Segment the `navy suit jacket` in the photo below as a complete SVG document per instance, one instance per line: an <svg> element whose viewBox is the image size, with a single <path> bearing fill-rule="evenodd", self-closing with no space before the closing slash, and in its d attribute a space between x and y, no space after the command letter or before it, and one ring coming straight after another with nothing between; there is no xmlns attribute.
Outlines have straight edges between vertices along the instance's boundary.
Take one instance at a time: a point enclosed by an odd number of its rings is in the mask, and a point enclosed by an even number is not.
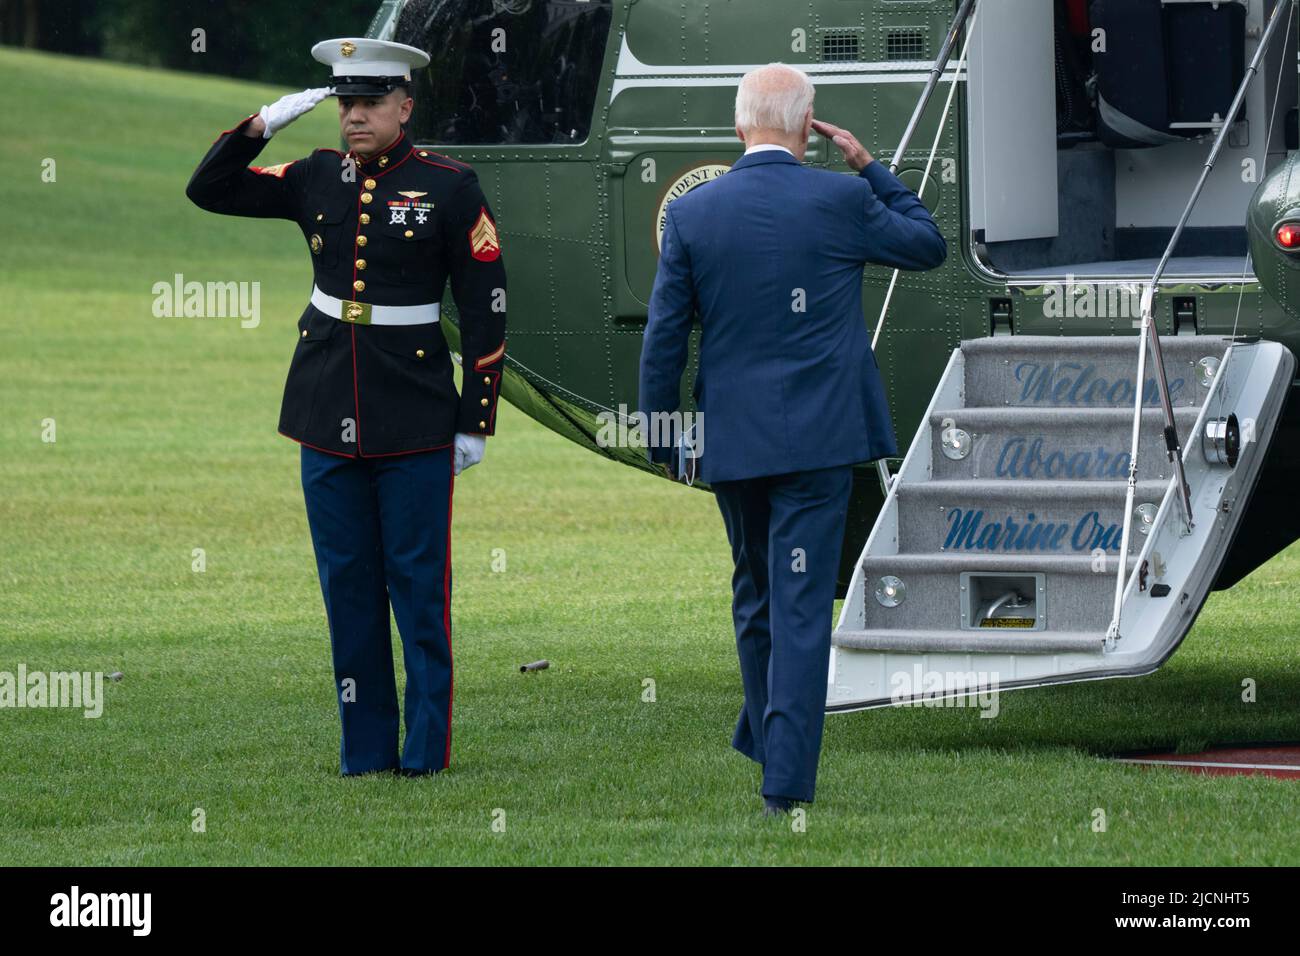
<svg viewBox="0 0 1300 956"><path fill-rule="evenodd" d="M701 481L716 482L819 469L898 454L882 380L871 347L862 304L863 270L867 262L911 270L934 269L946 259L946 243L922 202L877 160L869 163L858 177L806 167L785 150L764 150L742 156L729 172L670 203L640 360L640 410L647 415L678 411L693 315L702 326L699 373L693 390L701 423ZM672 449L651 444L651 461L668 462Z"/></svg>

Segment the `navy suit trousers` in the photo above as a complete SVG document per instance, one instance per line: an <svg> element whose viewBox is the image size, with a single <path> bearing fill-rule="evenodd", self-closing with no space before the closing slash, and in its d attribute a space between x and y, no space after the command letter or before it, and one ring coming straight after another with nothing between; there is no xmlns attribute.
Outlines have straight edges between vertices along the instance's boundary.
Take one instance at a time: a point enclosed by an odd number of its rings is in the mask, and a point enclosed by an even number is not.
<svg viewBox="0 0 1300 956"><path fill-rule="evenodd" d="M454 481L451 448L388 457L350 458L318 451L304 445L301 452L302 484L329 629L341 726L340 767L344 776L400 768L435 772L449 765L451 743L452 667L450 602L452 582L450 530ZM390 620L390 601L402 642L406 679L405 704L406 738L398 763L398 711Z"/></svg>
<svg viewBox="0 0 1300 956"><path fill-rule="evenodd" d="M852 483L851 464L812 471L716 483L712 486L724 520L733 553L733 617L744 692L744 700L731 746L763 765L762 795L812 802L824 721L835 583Z"/></svg>

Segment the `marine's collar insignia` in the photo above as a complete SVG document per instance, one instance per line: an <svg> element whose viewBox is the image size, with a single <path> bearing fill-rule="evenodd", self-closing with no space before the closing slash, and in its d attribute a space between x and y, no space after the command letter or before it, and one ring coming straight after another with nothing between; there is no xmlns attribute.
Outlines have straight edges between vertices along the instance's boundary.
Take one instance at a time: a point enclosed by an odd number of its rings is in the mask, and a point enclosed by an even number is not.
<svg viewBox="0 0 1300 956"><path fill-rule="evenodd" d="M477 260L487 262L495 261L500 256L500 248L495 225L486 212L486 208L481 208L480 216L469 232L469 238L472 257Z"/></svg>
<svg viewBox="0 0 1300 956"><path fill-rule="evenodd" d="M399 132L397 138L383 149L380 155L376 155L367 160L363 160L354 149L350 149L346 155L350 157L363 175L370 177L389 172L415 151L405 132Z"/></svg>

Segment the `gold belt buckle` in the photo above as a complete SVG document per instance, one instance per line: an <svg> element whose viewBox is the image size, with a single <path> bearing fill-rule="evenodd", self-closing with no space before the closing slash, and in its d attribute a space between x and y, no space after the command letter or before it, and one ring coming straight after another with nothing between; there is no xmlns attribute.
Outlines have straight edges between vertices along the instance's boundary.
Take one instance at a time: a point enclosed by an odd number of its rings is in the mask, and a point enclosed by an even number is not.
<svg viewBox="0 0 1300 956"><path fill-rule="evenodd" d="M352 301L345 301L342 306L341 320L351 323L367 325L371 324L371 318L372 304Z"/></svg>

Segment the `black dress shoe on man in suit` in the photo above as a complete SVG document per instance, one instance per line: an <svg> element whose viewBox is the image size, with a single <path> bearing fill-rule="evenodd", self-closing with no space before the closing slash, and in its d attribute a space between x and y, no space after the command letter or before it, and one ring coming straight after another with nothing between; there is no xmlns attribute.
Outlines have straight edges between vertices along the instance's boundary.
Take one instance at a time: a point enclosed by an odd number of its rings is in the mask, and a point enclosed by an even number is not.
<svg viewBox="0 0 1300 956"><path fill-rule="evenodd" d="M788 814L798 801L782 797L774 796L764 796L765 804L763 812L763 816L778 816Z"/></svg>

